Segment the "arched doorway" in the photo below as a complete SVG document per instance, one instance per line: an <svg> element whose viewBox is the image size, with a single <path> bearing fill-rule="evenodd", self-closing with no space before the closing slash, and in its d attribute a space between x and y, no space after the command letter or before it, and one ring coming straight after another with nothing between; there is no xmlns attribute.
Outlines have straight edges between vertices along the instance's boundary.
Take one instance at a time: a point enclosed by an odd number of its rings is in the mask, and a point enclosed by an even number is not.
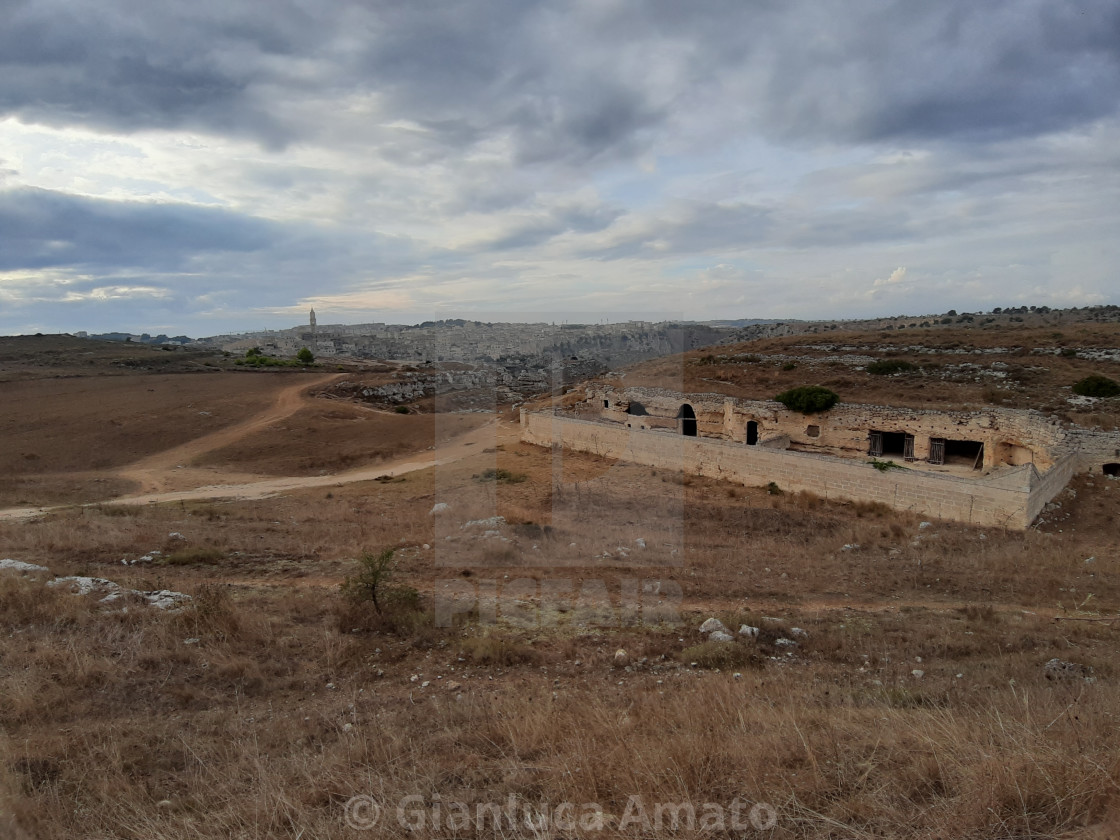
<svg viewBox="0 0 1120 840"><path fill-rule="evenodd" d="M678 412L677 418L681 423L681 433L686 436L697 436L697 422L695 413L691 405L686 403L681 406Z"/></svg>
<svg viewBox="0 0 1120 840"><path fill-rule="evenodd" d="M746 444L752 446L756 445L758 442L758 423L753 420L747 422L746 431Z"/></svg>

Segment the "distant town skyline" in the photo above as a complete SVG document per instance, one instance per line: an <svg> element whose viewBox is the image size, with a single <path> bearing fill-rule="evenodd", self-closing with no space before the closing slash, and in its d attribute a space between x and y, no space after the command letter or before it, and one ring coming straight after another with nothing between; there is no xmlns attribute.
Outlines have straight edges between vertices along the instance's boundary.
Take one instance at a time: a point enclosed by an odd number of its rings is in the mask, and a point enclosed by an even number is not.
<svg viewBox="0 0 1120 840"><path fill-rule="evenodd" d="M464 0L450 5L328 0L320 4L224 2L75 5L29 0L0 11L0 333L127 331L201 335L292 327L315 308L320 324L468 319L513 320L528 312L556 321L578 311L614 319L859 318L1035 304L1058 308L1117 302L1120 230L1120 7L1112 0L951 0L923 5L895 0L729 2Z"/></svg>

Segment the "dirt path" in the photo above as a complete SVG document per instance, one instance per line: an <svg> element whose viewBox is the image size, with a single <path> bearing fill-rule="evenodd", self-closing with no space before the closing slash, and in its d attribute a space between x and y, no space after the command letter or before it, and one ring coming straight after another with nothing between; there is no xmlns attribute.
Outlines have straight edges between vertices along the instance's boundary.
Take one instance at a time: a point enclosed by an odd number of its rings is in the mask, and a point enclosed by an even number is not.
<svg viewBox="0 0 1120 840"><path fill-rule="evenodd" d="M312 388L340 379L345 374L332 374L309 381L305 380L280 390L270 408L241 422L152 455L116 471L118 477L137 482L142 492L153 493L168 489L172 483L181 483L183 470L195 459L206 453L237 442L244 438L294 414L309 403L306 393ZM210 470L207 477L211 479L226 477L220 471L217 476Z"/></svg>
<svg viewBox="0 0 1120 840"><path fill-rule="evenodd" d="M319 487L328 487L370 480L383 476L393 476L455 462L480 452L489 444L493 444L498 431L499 420L495 420L440 445L438 449L396 460L374 467L366 467L329 475L301 477L286 477L252 480L239 483L222 483L187 489L157 491L115 498L86 506L109 505L140 505L184 501L215 499L251 500L264 498L288 491ZM73 506L15 508L0 510L0 521L28 520L51 511ZM158 473L149 467L151 476L157 477ZM216 435L198 440L212 440ZM184 447L177 447L174 451L179 452Z"/></svg>

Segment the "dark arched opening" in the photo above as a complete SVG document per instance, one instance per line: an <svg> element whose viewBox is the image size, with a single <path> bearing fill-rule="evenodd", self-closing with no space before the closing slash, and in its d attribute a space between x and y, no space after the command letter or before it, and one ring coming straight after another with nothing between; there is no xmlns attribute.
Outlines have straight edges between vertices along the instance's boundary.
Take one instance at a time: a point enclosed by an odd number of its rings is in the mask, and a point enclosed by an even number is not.
<svg viewBox="0 0 1120 840"><path fill-rule="evenodd" d="M677 417L681 422L681 433L686 436L697 436L697 420L693 408L687 403L682 405L678 413Z"/></svg>
<svg viewBox="0 0 1120 840"><path fill-rule="evenodd" d="M758 441L758 423L752 420L747 422L746 431L746 444L752 446L756 445Z"/></svg>
<svg viewBox="0 0 1120 840"><path fill-rule="evenodd" d="M627 414L635 416L648 416L648 412L641 402L631 401L626 410Z"/></svg>
<svg viewBox="0 0 1120 840"><path fill-rule="evenodd" d="M1114 476L1112 477L1120 476L1120 463L1107 463L1103 465L1103 474L1107 476Z"/></svg>

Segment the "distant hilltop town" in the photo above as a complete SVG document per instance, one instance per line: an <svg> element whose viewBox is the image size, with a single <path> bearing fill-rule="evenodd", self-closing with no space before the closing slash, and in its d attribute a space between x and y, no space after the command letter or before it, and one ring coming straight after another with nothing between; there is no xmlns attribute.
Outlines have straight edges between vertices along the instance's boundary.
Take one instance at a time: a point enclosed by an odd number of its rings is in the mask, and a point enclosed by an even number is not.
<svg viewBox="0 0 1120 840"><path fill-rule="evenodd" d="M737 332L731 328L678 323L634 321L607 324L505 323L456 319L426 322L412 326L381 323L318 325L313 309L306 325L285 330L216 336L199 341L236 352L254 345L267 353L290 355L307 346L319 357L342 356L364 359L391 359L416 363L452 361L479 362L542 356L599 360L607 364L623 364L721 342Z"/></svg>
<svg viewBox="0 0 1120 840"><path fill-rule="evenodd" d="M94 335L80 332L76 336L161 345L193 345L238 352L254 347L272 355L292 356L305 346L317 356L397 360L415 363L457 362L482 363L515 360L568 360L595 361L608 366L617 366L707 346L796 334L825 333L840 330L916 330L955 326L983 327L990 324L1035 326L1120 320L1120 306L1108 305L1057 310L1044 306L995 308L989 312L948 312L934 315L898 316L857 320L815 321L748 319L701 322L653 322L636 320L612 323L510 323L457 319L430 321L415 325L375 323L347 324L320 324L312 308L306 324L286 329L217 335L203 338L113 332Z"/></svg>

